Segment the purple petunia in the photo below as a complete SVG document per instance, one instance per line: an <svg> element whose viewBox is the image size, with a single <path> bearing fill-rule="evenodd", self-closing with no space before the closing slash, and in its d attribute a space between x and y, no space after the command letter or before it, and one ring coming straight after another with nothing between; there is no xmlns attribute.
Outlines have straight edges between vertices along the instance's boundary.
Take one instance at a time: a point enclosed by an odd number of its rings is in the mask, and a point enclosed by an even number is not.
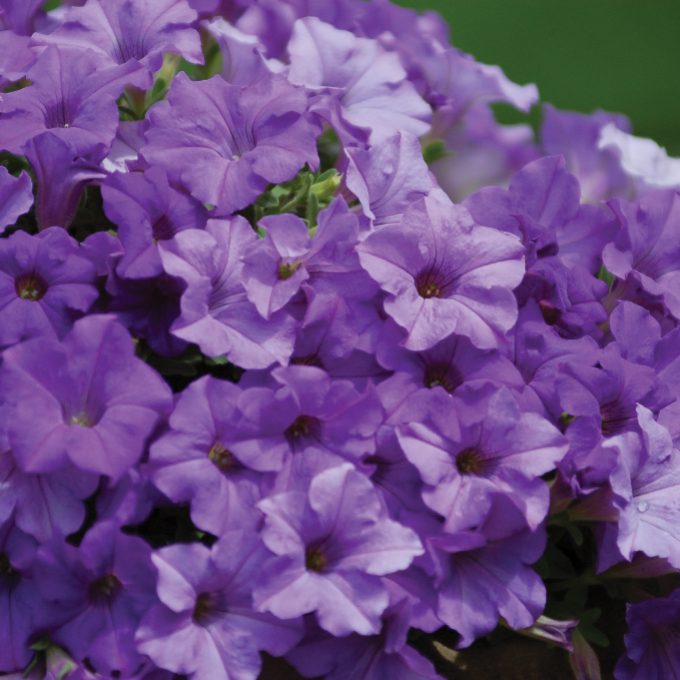
<svg viewBox="0 0 680 680"><path fill-rule="evenodd" d="M48 338L38 338L21 343L4 352L0 376L5 413L9 416L3 425L16 462L22 471L35 473L54 472L68 461L83 470L119 478L139 460L147 438L170 407L170 390L151 369L135 356L132 341L126 330L111 317L93 316L78 321L62 342Z"/></svg>
<svg viewBox="0 0 680 680"><path fill-rule="evenodd" d="M226 215L248 205L271 183L279 183L291 180L305 164L315 168L318 163L315 145L317 131L306 116L307 98L303 90L288 83L282 76L272 75L243 87L230 84L218 77L195 83L180 73L174 80L167 100L155 106L150 112L150 126L146 134L147 144L140 153L147 162L165 169L170 180L182 184L202 203L216 206L217 214Z"/></svg>
<svg viewBox="0 0 680 680"><path fill-rule="evenodd" d="M292 491L272 496L258 504L267 518L262 535L265 545L278 556L267 563L254 596L257 608L271 612L281 619L290 619L314 611L321 627L339 637L355 631L364 635L378 633L380 617L388 605L388 593L380 577L406 568L424 550L416 533L389 518L371 482L348 463L323 471L312 479L307 493Z"/></svg>
<svg viewBox="0 0 680 680"><path fill-rule="evenodd" d="M199 544L169 546L154 553L152 558L158 572L157 592L159 600L142 622L136 636L139 651L148 655L159 667L190 676L192 680L256 680L261 666L260 649L275 655L283 655L296 644L302 635L301 620L293 618L283 621L253 608L252 592L259 579L267 551L256 534L232 530L225 533L211 550Z"/></svg>
<svg viewBox="0 0 680 680"><path fill-rule="evenodd" d="M413 350L427 350L453 333L466 336L480 349L494 348L503 342L504 334L515 324L517 312L512 290L521 280L524 273L523 248L518 239L510 234L475 224L465 208L442 202L435 198L424 198L412 205L399 224L383 228L373 233L357 248L362 265L388 295L384 303L386 313L408 333L404 346Z"/></svg>

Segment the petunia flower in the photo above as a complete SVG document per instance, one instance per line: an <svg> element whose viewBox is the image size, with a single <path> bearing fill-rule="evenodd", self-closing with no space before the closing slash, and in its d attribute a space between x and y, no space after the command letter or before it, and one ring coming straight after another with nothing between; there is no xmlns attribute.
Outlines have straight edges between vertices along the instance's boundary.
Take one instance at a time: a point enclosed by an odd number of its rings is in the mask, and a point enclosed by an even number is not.
<svg viewBox="0 0 680 680"><path fill-rule="evenodd" d="M95 285L95 271L76 241L60 228L54 227L34 237L20 230L8 238L0 241L0 347L6 347L20 341L35 337L62 338L71 327L75 319L88 310L98 295Z"/></svg>
<svg viewBox="0 0 680 680"><path fill-rule="evenodd" d="M51 630L51 639L66 647L78 661L87 659L101 673L121 672L128 677L139 666L142 660L134 645L134 633L142 617L154 601L153 586L154 578L150 547L140 538L123 534L115 522L100 522L90 529L77 549L60 539L43 544L34 565L35 580L38 589L57 619Z"/></svg>
<svg viewBox="0 0 680 680"><path fill-rule="evenodd" d="M110 316L90 316L77 322L62 342L48 338L38 338L18 344L4 352L0 376L1 394L9 416L3 425L16 462L22 471L36 473L54 472L69 461L82 470L119 478L141 457L147 438L170 407L170 389L151 368L135 357L132 341L126 330Z"/></svg>
<svg viewBox="0 0 680 680"><path fill-rule="evenodd" d="M136 635L138 649L149 657L159 667L190 676L191 680L257 680L261 667L260 650L279 656L290 650L302 636L301 620L283 621L253 608L252 592L259 581L263 563L268 553L256 533L232 530L225 533L211 549L199 544L169 546L155 552L152 558L158 572L157 592L160 603L155 605L141 623Z"/></svg>
<svg viewBox="0 0 680 680"><path fill-rule="evenodd" d="M330 121L344 140L362 142L367 135L371 144L378 143L398 131L404 131L418 137L428 131L431 114L430 108L407 79L407 75L397 55L384 50L376 40L357 37L350 32L341 30L315 17L308 16L295 22L288 48L290 59L289 80L318 93L315 109Z"/></svg>
<svg viewBox="0 0 680 680"><path fill-rule="evenodd" d="M499 346L517 318L516 303L511 290L519 284L524 273L523 248L516 236L476 224L464 207L444 203L435 198L424 198L410 206L399 224L383 228L369 235L357 248L362 265L388 295L384 304L386 313L408 333L403 346L412 350L425 350L454 333L468 337L475 346L481 349L491 349Z"/></svg>
<svg viewBox="0 0 680 680"><path fill-rule="evenodd" d="M90 61L98 60L102 67L126 64L130 61L143 65L151 71L157 71L162 63L164 52L170 51L179 54L190 62L202 64L203 60L199 34L192 26L197 16L185 0L89 0L81 7L71 7L64 13L61 24L52 33L36 35L34 39L39 43L53 44L92 52Z"/></svg>
<svg viewBox="0 0 680 680"><path fill-rule="evenodd" d="M254 83L241 87L229 83L217 76L205 81L192 81L181 72L173 81L167 100L156 105L148 113L150 124L146 134L147 144L140 152L147 163L165 168L170 181L185 186L199 201L216 206L217 215L227 215L248 205L271 183L275 184L291 180L305 164L315 168L318 164L315 142L318 130L307 120L307 96L303 90L288 83L283 76L269 75Z"/></svg>
<svg viewBox="0 0 680 680"><path fill-rule="evenodd" d="M314 477L307 493L295 491L274 495L260 502L259 506L266 518L262 536L264 543L277 557L267 563L254 594L256 607L284 619L290 619L315 611L320 626L335 636L342 636L354 632L364 635L375 634L380 630L380 618L388 605L388 593L380 577L406 568L423 549L416 532L389 519L371 482L348 463L325 470Z"/></svg>
<svg viewBox="0 0 680 680"><path fill-rule="evenodd" d="M205 231L192 229L183 231L161 245L160 254L165 272L186 282L186 289L181 299L181 314L172 327L173 334L185 341L195 342L205 354L213 357L227 355L232 362L244 368L265 368L276 362L286 363L292 353L294 321L282 310L266 321L247 298L243 280L241 259L257 240L255 233L243 217L236 217L229 220L209 220Z"/></svg>

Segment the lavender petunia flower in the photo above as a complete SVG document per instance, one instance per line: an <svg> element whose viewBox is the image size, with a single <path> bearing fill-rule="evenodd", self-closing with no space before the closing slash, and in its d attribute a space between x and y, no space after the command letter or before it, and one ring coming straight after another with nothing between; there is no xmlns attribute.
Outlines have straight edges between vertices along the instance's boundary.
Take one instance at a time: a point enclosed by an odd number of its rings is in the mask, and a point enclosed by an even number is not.
<svg viewBox="0 0 680 680"><path fill-rule="evenodd" d="M13 225L18 218L29 210L33 204L32 185L31 179L27 173L23 172L17 177L13 177L5 167L0 166L0 234L4 231L6 227Z"/></svg>
<svg viewBox="0 0 680 680"><path fill-rule="evenodd" d="M541 155L534 144L533 132L530 126L523 124L509 126L499 125L488 105L483 103L473 106L464 113L460 121L448 131L444 139L447 153L431 165L431 169L439 184L453 200L460 201L473 192L482 187L493 184L502 185L507 184L511 174Z"/></svg>
<svg viewBox="0 0 680 680"><path fill-rule="evenodd" d="M599 148L598 142L601 131L607 124L625 132L629 131L631 125L625 116L599 111L589 114L558 110L549 105L544 105L541 132L542 147L548 155L564 155L569 171L575 175L579 181L583 200L592 203L615 196L622 196L627 193L630 183L621 169L614 152Z"/></svg>
<svg viewBox="0 0 680 680"><path fill-rule="evenodd" d="M26 142L24 153L32 166L37 179L36 220L40 230L53 226L68 227L76 214L83 189L88 185L104 178L105 174L99 167L103 149L100 145L91 153L83 156L68 142L48 132L40 134Z"/></svg>
<svg viewBox="0 0 680 680"><path fill-rule="evenodd" d="M116 100L125 86L144 84L139 75L147 76L132 62L122 66L100 68L97 62L83 57L83 51L52 46L48 46L40 55L26 75L32 82L31 86L4 95L0 105L0 147L20 155L28 141L37 135L48 130L68 143L81 154L86 154L102 144L107 149L115 137L119 116Z"/></svg>
<svg viewBox="0 0 680 680"><path fill-rule="evenodd" d="M54 641L68 648L73 656L81 661L87 658L96 670L106 673L117 671L129 677L142 660L134 645L134 633L141 619L154 600L153 587L154 579L150 548L141 538L124 535L114 522L101 522L90 529L78 549L59 540L44 544L39 551L34 567L36 583L40 593L58 618L58 623L52 629L51 636Z"/></svg>
<svg viewBox="0 0 680 680"><path fill-rule="evenodd" d="M388 294L384 304L386 313L409 333L403 345L411 350L425 350L454 333L468 337L474 345L483 350L498 347L518 317L512 289L519 284L524 273L523 248L518 239L512 235L475 224L465 208L451 204L445 204L434 198L424 198L411 206L399 224L383 228L372 234L357 248L362 265Z"/></svg>
<svg viewBox="0 0 680 680"><path fill-rule="evenodd" d="M142 157L149 163L166 169L170 180L184 185L199 201L216 206L218 214L229 214L248 205L271 183L279 183L291 180L306 162L312 167L319 165L315 144L317 131L306 118L307 96L303 90L288 83L283 76L274 75L268 76L251 85L240 87L230 84L218 76L205 81L191 81L181 72L174 80L166 101L154 106L149 113L150 126L146 134L148 144L141 151Z"/></svg>
<svg viewBox="0 0 680 680"><path fill-rule="evenodd" d="M278 556L266 564L254 596L257 609L271 612L280 618L289 619L315 611L320 626L334 635L341 636L354 632L366 635L379 633L380 618L388 605L388 595L380 576L404 569L424 550L416 533L389 519L373 486L368 479L347 463L321 472L311 482L308 493L290 492L269 497L258 505L267 518L261 536L267 547Z"/></svg>
<svg viewBox="0 0 680 680"><path fill-rule="evenodd" d="M21 80L26 74L35 60L37 54L29 47L30 41L27 37L18 35L10 30L0 30L0 91L2 91L11 83Z"/></svg>
<svg viewBox="0 0 680 680"><path fill-rule="evenodd" d="M61 229L54 227L43 232L38 236L31 236L20 230L7 239L0 240L0 348L37 336L62 337L71 327L78 315L86 312L97 297L94 268L83 254L78 243Z"/></svg>
<svg viewBox="0 0 680 680"><path fill-rule="evenodd" d="M521 629L531 626L543 611L546 599L545 587L540 577L528 566L539 558L545 547L545 536L542 531L528 532L522 518L507 496L498 494L486 519L480 522L478 510L474 505L469 507L467 514L469 529L455 534L434 535L426 541L435 552L435 571L438 584L438 615L443 622L461 634L459 646L467 648L474 640L494 630L500 616L510 628Z"/></svg>
<svg viewBox="0 0 680 680"><path fill-rule="evenodd" d="M162 63L164 52L170 51L179 54L190 62L202 64L203 60L199 34L191 25L198 16L185 0L88 0L84 6L71 8L63 14L63 23L49 34L39 34L33 39L38 42L92 51L89 61L99 60L101 67L125 64L131 60L147 67L151 71L157 71Z"/></svg>
<svg viewBox="0 0 680 680"><path fill-rule="evenodd" d="M40 595L37 593L31 571L31 564L38 546L37 542L13 526L11 522L0 522L0 610L2 614L0 618L0 672L22 671L30 660L32 653L29 647L29 641L34 632L49 621Z"/></svg>
<svg viewBox="0 0 680 680"><path fill-rule="evenodd" d="M289 77L292 82L305 86L319 95L315 108L331 122L343 139L364 142L362 138L368 132L371 144L379 143L399 130L419 137L428 131L431 114L430 108L407 79L407 75L396 54L385 51L376 40L358 37L347 31L341 30L314 17L308 17L296 21L288 48L291 63Z"/></svg>
<svg viewBox="0 0 680 680"><path fill-rule="evenodd" d="M40 541L46 541L56 536L64 536L78 530L85 517L85 509L82 501L96 490L99 481L98 477L90 473L85 473L70 465L66 465L57 471L47 474L32 474L22 472L16 464L4 434L0 432L0 524L12 518L18 528Z"/></svg>
<svg viewBox="0 0 680 680"><path fill-rule="evenodd" d="M473 57L455 48L435 49L431 58L424 61L424 70L429 92L428 97L435 110L433 128L437 136L443 135L461 120L465 112L481 104L492 102L505 102L523 111L528 111L538 100L538 90L534 84L521 86L509 80L499 66L480 63Z"/></svg>
<svg viewBox="0 0 680 680"><path fill-rule="evenodd" d="M363 272L354 249L359 239L359 225L356 217L348 208L343 198L336 198L331 205L319 214L317 231L312 238L304 221L295 215L283 214L263 218L259 223L266 231L265 238L254 243L243 258L243 279L247 296L263 317L268 319L287 304L300 289L301 284L305 282L320 293L329 286L341 291L345 297L367 297L374 285Z"/></svg>
<svg viewBox="0 0 680 680"><path fill-rule="evenodd" d="M161 416L166 414L170 405L170 390L151 368L135 357L131 338L122 326L110 317L92 316L78 321L62 343L46 338L30 340L5 351L0 376L1 393L9 416L4 427L16 461L22 471L37 473L56 471L68 461L83 470L118 478L140 459L146 440Z"/></svg>
<svg viewBox="0 0 680 680"><path fill-rule="evenodd" d="M614 672L615 680L644 680L673 678L680 667L680 635L678 631L678 623L680 619L680 593L676 591L667 597L652 599L628 605L626 615L628 630L625 636L626 651L619 661Z"/></svg>
<svg viewBox="0 0 680 680"><path fill-rule="evenodd" d="M244 33L226 21L221 16L205 24L206 28L218 43L223 60L222 75L226 81L239 86L244 86L254 82L264 77L270 72L281 72L285 65L275 60L267 60L264 54L264 47L255 36Z"/></svg>
<svg viewBox="0 0 680 680"><path fill-rule="evenodd" d="M161 603L152 608L141 624L136 636L138 649L149 656L157 666L189 676L194 680L256 680L261 667L260 649L277 656L290 650L302 636L301 620L282 621L268 614L259 613L252 606L252 590L259 581L263 562L268 554L257 534L230 530L210 549L198 544L169 546L158 551L151 557L158 571L157 593Z"/></svg>
<svg viewBox="0 0 680 680"><path fill-rule="evenodd" d="M645 193L638 202L631 203L615 199L609 204L615 212L623 228L612 243L607 244L603 252L603 262L611 273L622 279L630 277L641 286L643 290L653 296L660 296L669 311L676 319L680 319L680 296L677 291L680 280L680 266L678 257L680 253L680 193L669 190L658 190Z"/></svg>
<svg viewBox="0 0 680 680"><path fill-rule="evenodd" d="M41 0L27 0L18 3L13 0L0 0L0 28L10 30L19 35L25 36L29 36L34 32L36 19L44 4Z"/></svg>
<svg viewBox="0 0 680 680"><path fill-rule="evenodd" d="M467 392L464 402L433 412L429 421L402 425L396 429L399 442L410 462L417 467L426 485L423 493L424 503L447 519L444 526L447 531L459 531L467 520L466 513L471 504L483 505L500 491L523 512L529 526L534 529L543 521L548 510L548 488L539 477L553 469L567 451L568 441L551 423L537 414L522 411L507 388L492 392L487 385L475 399Z"/></svg>
<svg viewBox="0 0 680 680"><path fill-rule="evenodd" d="M265 321L247 298L243 283L241 258L258 238L243 217L236 217L229 220L209 220L205 231L186 230L161 245L160 254L166 272L183 280L187 286L181 301L181 315L172 328L173 334L186 341L195 342L206 355L213 356L228 355L230 361L244 368L265 368L276 362L286 363L293 350L293 321L282 311Z"/></svg>
<svg viewBox="0 0 680 680"><path fill-rule="evenodd" d="M339 464L346 460L355 463L374 452L376 432L382 421L383 413L375 392L371 385L360 391L348 380L333 380L318 367L301 365L276 368L271 375L282 388L280 396L282 413L285 404L285 412L289 418L288 425L282 435L289 444L290 451L278 476L276 488L288 490L305 487L313 475L322 470ZM284 395L290 399L284 401Z"/></svg>
<svg viewBox="0 0 680 680"><path fill-rule="evenodd" d="M613 439L609 445L618 447L620 453L618 464L610 478L611 488L615 495L614 502L619 511L616 545L624 559L630 560L637 549L650 557L665 557L676 569L680 567L680 538L677 531L679 514L676 500L680 485L680 452L673 447L669 431L654 420L652 412L638 404L637 413L641 436L636 433L626 433Z"/></svg>
<svg viewBox="0 0 680 680"><path fill-rule="evenodd" d="M383 627L378 635L367 636L354 634L342 638L334 637L321 630L309 634L286 658L306 677L322 677L328 680L346 680L353 677L359 677L363 680L379 680L388 677L392 680L437 680L441 677L436 673L433 665L405 642L410 622L410 605L405 599L389 607L383 616Z"/></svg>
<svg viewBox="0 0 680 680"><path fill-rule="evenodd" d="M150 447L151 478L156 487L176 503L190 502L192 520L203 530L219 536L230 526L247 526L257 522L256 502L261 499L272 476L266 474L280 470L289 450L288 443L282 433L290 423L290 398L266 388L255 387L244 390L230 383L207 377L193 383L182 393L169 420L170 429Z"/></svg>
<svg viewBox="0 0 680 680"><path fill-rule="evenodd" d="M409 390L441 388L450 394L454 393L460 386L471 382L484 381L504 384L511 388L520 389L524 387L524 382L520 373L510 360L495 350L480 350L474 347L466 337L453 335L439 342L430 349L419 352L408 351L399 345L405 334L395 323L386 324L377 351L377 360L384 367L407 377L407 382L401 381L401 389L405 388L407 383Z"/></svg>
<svg viewBox="0 0 680 680"><path fill-rule="evenodd" d="M118 234L125 253L117 265L117 273L126 278L150 278L162 273L163 269L157 246L157 242L171 239L175 234L184 229L204 227L207 220L207 212L197 201L171 187L163 170L154 167L143 173L118 173L107 177L102 187L104 210L108 218L118 226Z"/></svg>
<svg viewBox="0 0 680 680"><path fill-rule="evenodd" d="M369 376L383 376L384 371L375 359L372 343L366 344L363 338L366 328L381 322L377 309L366 304L344 298L340 292L332 294L311 294L307 289L307 305L302 323L299 327L294 350L290 361L291 365L311 365L324 369L331 377L355 379L360 380Z"/></svg>
<svg viewBox="0 0 680 680"><path fill-rule="evenodd" d="M680 159L669 157L665 149L651 139L637 137L622 130L612 123L608 123L601 129L598 144L598 149L611 149L618 155L622 169L630 177L638 181L643 190L649 188L680 188Z"/></svg>
<svg viewBox="0 0 680 680"><path fill-rule="evenodd" d="M378 144L372 145L370 149L348 148L345 152L348 158L348 164L345 181L348 189L358 198L364 214L370 219L374 227L381 226L399 221L401 216L412 202L427 195L434 186L434 182L424 161L420 142L413 136L403 132L398 133Z"/></svg>

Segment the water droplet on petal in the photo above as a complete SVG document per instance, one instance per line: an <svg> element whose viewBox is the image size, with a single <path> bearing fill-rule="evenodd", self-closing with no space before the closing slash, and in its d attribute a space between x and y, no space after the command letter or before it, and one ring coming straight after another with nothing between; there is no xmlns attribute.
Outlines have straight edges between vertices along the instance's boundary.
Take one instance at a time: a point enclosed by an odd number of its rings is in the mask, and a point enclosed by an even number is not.
<svg viewBox="0 0 680 680"><path fill-rule="evenodd" d="M639 512L643 513L647 511L649 507L649 503L646 501L641 501L637 503L637 508Z"/></svg>

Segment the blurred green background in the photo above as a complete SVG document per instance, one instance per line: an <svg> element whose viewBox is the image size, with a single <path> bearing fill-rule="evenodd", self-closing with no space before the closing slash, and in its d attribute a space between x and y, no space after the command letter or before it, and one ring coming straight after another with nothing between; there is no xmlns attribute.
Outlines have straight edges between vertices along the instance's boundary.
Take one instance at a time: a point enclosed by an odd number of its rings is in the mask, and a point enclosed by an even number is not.
<svg viewBox="0 0 680 680"><path fill-rule="evenodd" d="M454 44L483 62L500 65L509 77L519 83L533 82L538 85L542 100L561 108L589 112L598 108L624 113L631 118L635 134L653 138L675 155L680 155L680 0L397 0L400 4L421 10L434 9L443 14L449 23Z"/></svg>

